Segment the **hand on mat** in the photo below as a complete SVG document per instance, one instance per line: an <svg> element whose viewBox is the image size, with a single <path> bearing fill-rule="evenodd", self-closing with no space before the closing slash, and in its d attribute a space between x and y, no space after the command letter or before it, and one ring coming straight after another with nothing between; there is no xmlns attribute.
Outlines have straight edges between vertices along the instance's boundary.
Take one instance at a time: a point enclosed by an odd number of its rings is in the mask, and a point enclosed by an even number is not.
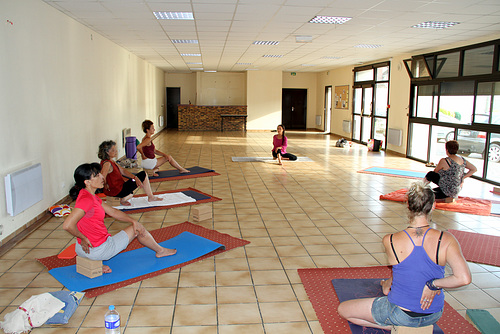
<svg viewBox="0 0 500 334"><path fill-rule="evenodd" d="M90 253L90 248L92 248L92 246L88 238L86 237L82 238L81 239L81 246L83 251L88 254Z"/></svg>
<svg viewBox="0 0 500 334"><path fill-rule="evenodd" d="M435 295L441 293L441 290L430 290L426 285L423 290L422 295L420 302L421 304L421 308L424 310L428 309L431 305Z"/></svg>

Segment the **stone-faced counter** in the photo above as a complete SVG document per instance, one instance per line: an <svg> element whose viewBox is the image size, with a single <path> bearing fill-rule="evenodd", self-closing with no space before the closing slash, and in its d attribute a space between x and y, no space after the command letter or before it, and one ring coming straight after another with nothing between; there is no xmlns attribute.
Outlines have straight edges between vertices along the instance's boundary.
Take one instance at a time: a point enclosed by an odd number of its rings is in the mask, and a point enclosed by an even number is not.
<svg viewBox="0 0 500 334"><path fill-rule="evenodd" d="M178 130L181 131L195 130L208 131L235 130L246 130L246 117L231 117L224 120L224 129L221 128L222 124L222 120L221 115L247 115L247 106L209 106L187 105L178 105Z"/></svg>

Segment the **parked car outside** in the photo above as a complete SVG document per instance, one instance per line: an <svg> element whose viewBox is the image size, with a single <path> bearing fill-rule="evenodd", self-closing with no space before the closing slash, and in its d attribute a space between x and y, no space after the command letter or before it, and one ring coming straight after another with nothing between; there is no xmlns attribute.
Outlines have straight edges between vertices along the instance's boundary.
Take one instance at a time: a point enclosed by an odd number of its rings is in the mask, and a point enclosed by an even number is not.
<svg viewBox="0 0 500 334"><path fill-rule="evenodd" d="M486 133L474 130L458 129L458 133L457 140L459 144L459 149L458 153L462 155L467 156L472 153L476 153L481 154L485 159L485 153ZM491 133L490 138L490 143L488 157L489 161L496 162L500 162L500 134L496 133ZM453 140L455 136L454 131L450 131L445 135L442 133L438 133L437 138L438 142L443 140L446 141Z"/></svg>

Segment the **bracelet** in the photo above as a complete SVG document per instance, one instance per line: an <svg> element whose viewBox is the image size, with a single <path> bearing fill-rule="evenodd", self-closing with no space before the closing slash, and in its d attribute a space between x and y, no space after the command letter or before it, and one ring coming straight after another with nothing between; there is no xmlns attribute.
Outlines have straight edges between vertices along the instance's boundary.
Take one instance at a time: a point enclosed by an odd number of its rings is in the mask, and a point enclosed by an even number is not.
<svg viewBox="0 0 500 334"><path fill-rule="evenodd" d="M442 288L439 288L434 285L434 280L436 279L431 279L426 282L426 286L431 290L436 291L442 290Z"/></svg>

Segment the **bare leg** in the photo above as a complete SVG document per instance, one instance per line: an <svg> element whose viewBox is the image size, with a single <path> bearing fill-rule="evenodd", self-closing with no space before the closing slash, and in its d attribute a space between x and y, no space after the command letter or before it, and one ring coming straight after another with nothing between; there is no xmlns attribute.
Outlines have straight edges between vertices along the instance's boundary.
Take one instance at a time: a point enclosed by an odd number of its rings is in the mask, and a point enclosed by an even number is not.
<svg viewBox="0 0 500 334"><path fill-rule="evenodd" d="M372 316L371 311L372 305L375 298L364 298L360 299L355 299L346 301L341 303L338 308L338 312L340 316L349 321L357 325L382 329L391 330L392 326L381 326L376 323Z"/></svg>
<svg viewBox="0 0 500 334"><path fill-rule="evenodd" d="M278 160L278 165L282 165L282 158L280 153L277 154Z"/></svg>
<svg viewBox="0 0 500 334"><path fill-rule="evenodd" d="M163 200L159 197L153 195L151 187L150 183L149 178L146 174L146 176L143 182L142 181L144 191L148 197L148 201L159 201Z"/></svg>
<svg viewBox="0 0 500 334"><path fill-rule="evenodd" d="M181 166L175 161L171 155L167 155L166 159L167 159L169 163L181 173L189 173L189 170L186 169Z"/></svg>
<svg viewBox="0 0 500 334"><path fill-rule="evenodd" d="M132 204L128 201L133 197L133 194L131 194L127 195L127 196L120 199L120 204L124 206L129 206Z"/></svg>
<svg viewBox="0 0 500 334"><path fill-rule="evenodd" d="M176 253L176 249L171 249L165 248L159 245L152 236L142 225L138 223L139 229L142 231L137 233L136 232L133 225L130 226L124 229L128 236L130 241L137 237L138 241L144 246L156 252L156 256L157 258L173 255Z"/></svg>

